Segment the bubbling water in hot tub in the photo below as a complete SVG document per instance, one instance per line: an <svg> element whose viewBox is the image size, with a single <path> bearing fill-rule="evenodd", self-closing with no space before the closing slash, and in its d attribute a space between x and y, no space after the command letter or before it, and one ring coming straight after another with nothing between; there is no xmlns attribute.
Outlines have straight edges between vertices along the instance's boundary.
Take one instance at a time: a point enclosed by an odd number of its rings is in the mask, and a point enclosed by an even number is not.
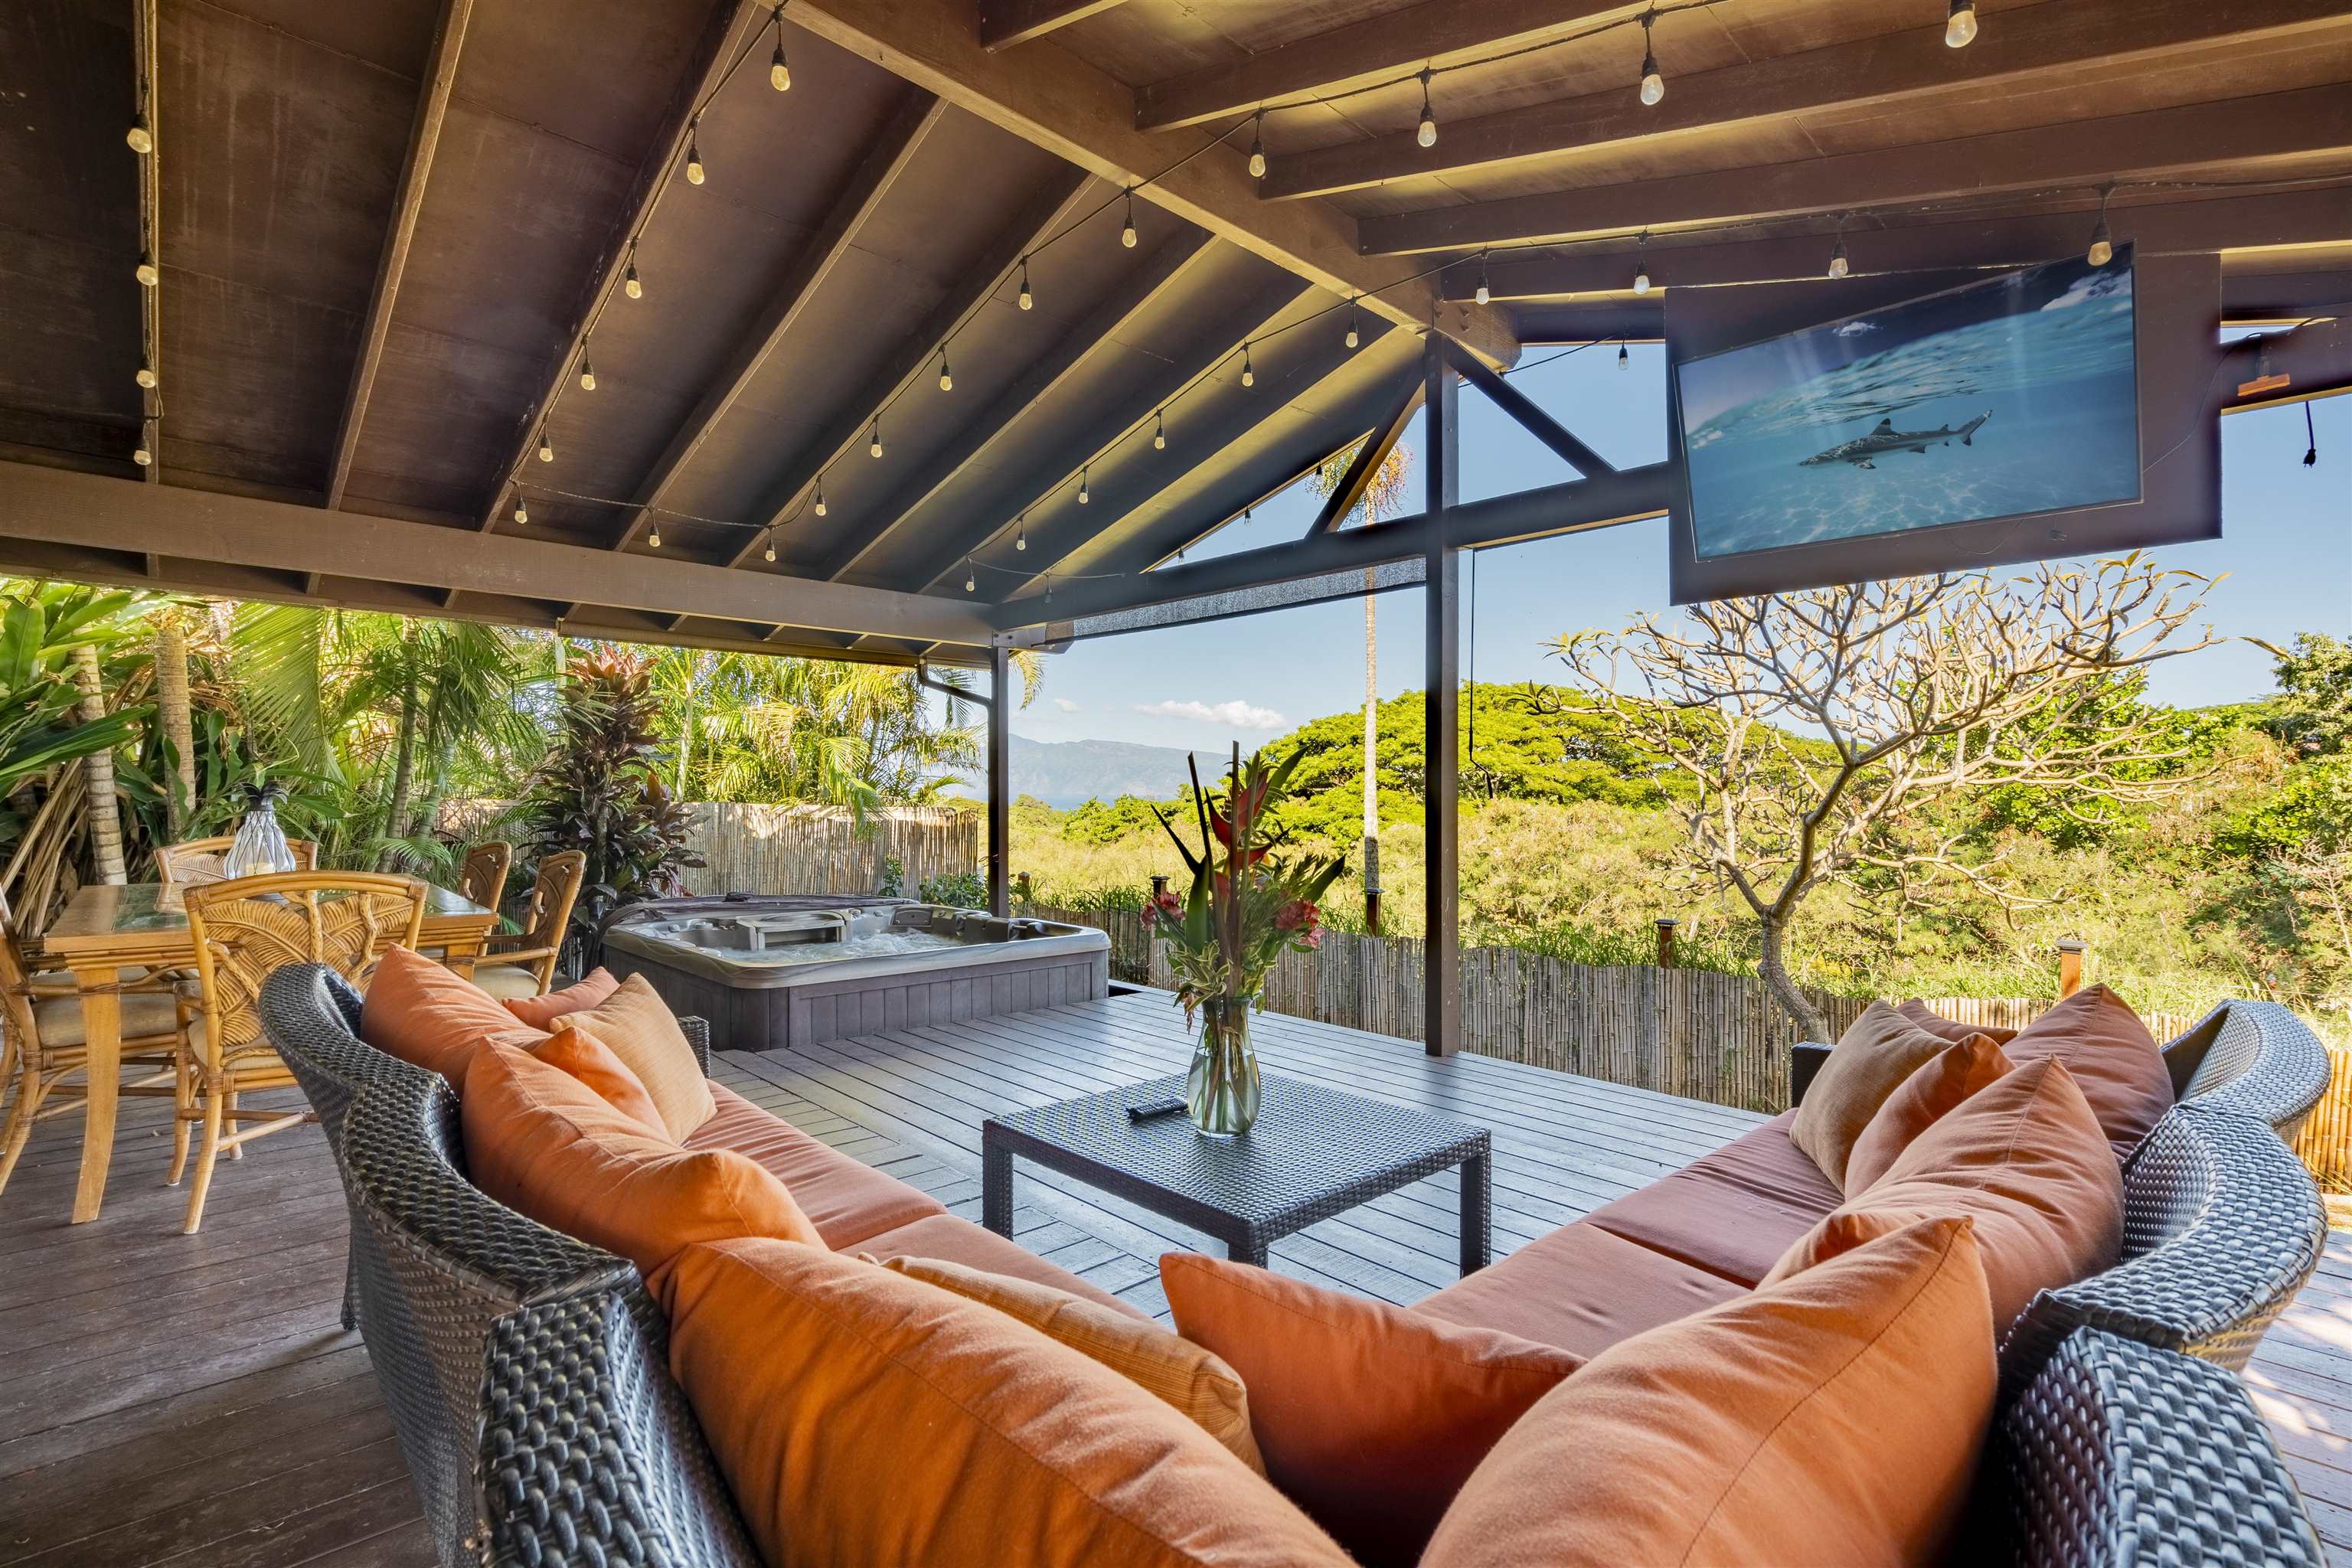
<svg viewBox="0 0 2352 1568"><path fill-rule="evenodd" d="M976 911L922 910L927 926L909 926L892 906L739 915L714 914L646 924L639 929L648 938L677 942L726 956L730 963L760 966L808 964L968 947L1002 939L994 928L1003 925Z"/></svg>

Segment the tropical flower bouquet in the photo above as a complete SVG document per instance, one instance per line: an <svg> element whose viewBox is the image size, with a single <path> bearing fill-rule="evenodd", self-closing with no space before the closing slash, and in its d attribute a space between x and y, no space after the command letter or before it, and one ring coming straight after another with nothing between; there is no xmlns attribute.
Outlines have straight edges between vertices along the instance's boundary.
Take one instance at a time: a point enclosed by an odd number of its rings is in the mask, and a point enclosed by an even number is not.
<svg viewBox="0 0 2352 1568"><path fill-rule="evenodd" d="M1165 946L1181 1005L1200 1031L1187 1085L1187 1113L1201 1132L1230 1137L1246 1131L1259 1113L1262 1091L1258 1065L1249 1039L1248 1016L1268 973L1282 952L1313 951L1321 942L1318 903L1345 868L1341 857L1276 858L1287 835L1268 832L1267 823L1303 753L1296 752L1274 764L1255 752L1244 764L1235 746L1222 800L1202 788L1195 767L1191 785L1201 848L1196 852L1165 814L1160 818L1182 856L1192 881L1184 900L1165 889L1145 904L1144 919Z"/></svg>

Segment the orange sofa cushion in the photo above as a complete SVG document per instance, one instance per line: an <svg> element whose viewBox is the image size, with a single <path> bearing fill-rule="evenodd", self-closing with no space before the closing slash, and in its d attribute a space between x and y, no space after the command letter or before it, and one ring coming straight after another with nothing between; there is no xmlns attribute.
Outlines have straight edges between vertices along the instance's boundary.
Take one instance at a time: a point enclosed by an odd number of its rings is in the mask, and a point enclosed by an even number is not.
<svg viewBox="0 0 2352 1568"><path fill-rule="evenodd" d="M530 1055L566 1072L642 1125L640 1129L669 1142L667 1132L641 1079L604 1044L588 1032L567 1024L553 1034L528 1047Z"/></svg>
<svg viewBox="0 0 2352 1568"><path fill-rule="evenodd" d="M648 1273L689 1243L749 1237L775 1237L823 1251L824 1243L782 1184L753 1162L726 1151L685 1152L560 1068L521 1051L492 1047L475 1055L461 1100L461 1122L470 1177L486 1194L534 1220L627 1258Z"/></svg>
<svg viewBox="0 0 2352 1568"><path fill-rule="evenodd" d="M2062 1061L2080 1088L2120 1161L2127 1158L2174 1103L2170 1074L2158 1042L2128 1004L2106 985L2091 985L2061 1001L2002 1046L2011 1061L2019 1066L2047 1058Z"/></svg>
<svg viewBox="0 0 2352 1568"><path fill-rule="evenodd" d="M1747 1288L1764 1278L1790 1245L1844 1201L1844 1194L1788 1136L1795 1112L1786 1112L1652 1184L1592 1212L1587 1219L1598 1227Z"/></svg>
<svg viewBox="0 0 2352 1568"><path fill-rule="evenodd" d="M1738 1284L1580 1221L1549 1232L1494 1264L1415 1304L1411 1310L1466 1327L1489 1329L1560 1349L1585 1360L1633 1335L1747 1293Z"/></svg>
<svg viewBox="0 0 2352 1568"><path fill-rule="evenodd" d="M1843 1188L1850 1198L1864 1193L1921 1133L1971 1096L2011 1070L2012 1064L1989 1035L1977 1034L1947 1047L1914 1073L1884 1102L1854 1143L1847 1165Z"/></svg>
<svg viewBox="0 0 2352 1568"><path fill-rule="evenodd" d="M1915 1024L1885 1002L1873 1002L1841 1037L1806 1091L1790 1129L1790 1139L1842 1191L1846 1190L1845 1169L1853 1146L1883 1103L1916 1070L1944 1050L1947 1041Z"/></svg>
<svg viewBox="0 0 2352 1568"><path fill-rule="evenodd" d="M997 1275L1048 1286L1145 1321L1150 1318L1132 1304L995 1233L960 1216L940 1212L858 1242L853 1250L885 1263L899 1258L919 1258L949 1261Z"/></svg>
<svg viewBox="0 0 2352 1568"><path fill-rule="evenodd" d="M609 1047L643 1081L672 1138L681 1142L713 1115L715 1106L706 1076L670 1009L642 975L633 974L616 987L612 995L597 1006L565 1015L573 1026L586 1029Z"/></svg>
<svg viewBox="0 0 2352 1568"><path fill-rule="evenodd" d="M2003 1335L2040 1289L2059 1287L2116 1264L2121 1248L2123 1196L2120 1172L2082 1092L2059 1061L2046 1058L2019 1067L1966 1100L1916 1139L1870 1189L1798 1241L1762 1284L1764 1289L1924 1217L1972 1217L1995 1330Z"/></svg>
<svg viewBox="0 0 2352 1568"><path fill-rule="evenodd" d="M555 1020L570 1014L596 1007L611 997L620 982L601 965L573 985L532 998L502 998L501 1005L519 1020L541 1029L552 1029Z"/></svg>
<svg viewBox="0 0 2352 1568"><path fill-rule="evenodd" d="M984 1305L855 1258L767 1240L689 1246L650 1281L670 1321L669 1359L763 1558L772 1564L1023 1564L1026 1568L1348 1568L1347 1559L1306 1515L1190 1420L1104 1365Z"/></svg>
<svg viewBox="0 0 2352 1568"><path fill-rule="evenodd" d="M884 1265L1017 1318L1055 1340L1107 1366L1183 1414L1256 1472L1265 1474L1264 1462L1252 1435L1245 1388L1238 1375L1221 1358L1153 1321L1045 1284L992 1273L940 1259L899 1256Z"/></svg>
<svg viewBox="0 0 2352 1568"><path fill-rule="evenodd" d="M1421 1568L1638 1568L1651 1564L1807 1564L1818 1568L1870 1568L1938 1562L1969 1496L1995 1396L1995 1373L1983 1276L1966 1219L1921 1222L1788 1280L1630 1340L1598 1357L1537 1404L1479 1465L1440 1524Z"/></svg>
<svg viewBox="0 0 2352 1568"><path fill-rule="evenodd" d="M1903 1002L1897 1009L1905 1017L1919 1026L1952 1044L1961 1043L1977 1034L1990 1037L1998 1046L2005 1046L2020 1031L1993 1026L1965 1024L1944 1018L1931 1011L1924 1000L1915 998Z"/></svg>
<svg viewBox="0 0 2352 1568"><path fill-rule="evenodd" d="M402 946L385 951L370 983L362 1005L360 1034L367 1044L411 1064L440 1073L455 1086L462 1083L471 1058L487 1045L499 1045L525 1048L546 1038L547 1032L521 1022L479 988L436 962Z"/></svg>
<svg viewBox="0 0 2352 1568"><path fill-rule="evenodd" d="M829 1246L837 1250L857 1250L871 1238L926 1217L946 1215L945 1206L928 1194L823 1143L720 1084L710 1083L715 1112L683 1142L690 1149L727 1148L755 1161L784 1183Z"/></svg>
<svg viewBox="0 0 2352 1568"><path fill-rule="evenodd" d="M1232 1363L1250 1391L1252 1422L1269 1477L1369 1568L1398 1568L1413 1563L1458 1489L1494 1443L1538 1400L1583 1363L1566 1352L1491 1330L1468 1328L1383 1303L1343 1295L1250 1266L1190 1254L1169 1254L1160 1258L1161 1280L1180 1333Z"/></svg>

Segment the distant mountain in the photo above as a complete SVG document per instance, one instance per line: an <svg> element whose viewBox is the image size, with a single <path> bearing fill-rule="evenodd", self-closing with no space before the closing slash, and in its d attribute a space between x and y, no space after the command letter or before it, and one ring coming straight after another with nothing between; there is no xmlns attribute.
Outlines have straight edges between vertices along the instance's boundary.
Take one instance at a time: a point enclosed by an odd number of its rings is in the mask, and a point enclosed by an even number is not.
<svg viewBox="0 0 2352 1568"><path fill-rule="evenodd" d="M1058 809L1070 809L1094 797L1108 801L1126 793L1160 801L1180 794L1187 782L1187 750L1096 740L1053 742L1029 741L1016 734L1012 738L1011 768L1013 795L1035 797ZM1213 759L1202 757L1204 773Z"/></svg>

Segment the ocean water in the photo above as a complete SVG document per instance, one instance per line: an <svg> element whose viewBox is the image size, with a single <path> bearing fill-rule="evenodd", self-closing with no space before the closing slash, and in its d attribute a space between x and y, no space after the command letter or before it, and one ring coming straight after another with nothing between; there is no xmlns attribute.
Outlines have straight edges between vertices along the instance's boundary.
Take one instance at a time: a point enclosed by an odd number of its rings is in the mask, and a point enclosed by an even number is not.
<svg viewBox="0 0 2352 1568"><path fill-rule="evenodd" d="M2097 273L2041 310L2005 315L1918 338L1728 407L1686 435L1696 552L1707 557L2008 515L2130 500L2140 493L2139 442L2129 270ZM1804 460L1870 433L1885 418L1901 432L1956 431L1979 415L1988 416L1966 446L1957 434L1924 439L1925 455L1906 448L1874 456L1869 469L1839 460L1807 467ZM1703 402L1709 375L1756 374L1758 362L1738 365L1739 357L1782 353L1771 344L1682 366L1685 403Z"/></svg>

